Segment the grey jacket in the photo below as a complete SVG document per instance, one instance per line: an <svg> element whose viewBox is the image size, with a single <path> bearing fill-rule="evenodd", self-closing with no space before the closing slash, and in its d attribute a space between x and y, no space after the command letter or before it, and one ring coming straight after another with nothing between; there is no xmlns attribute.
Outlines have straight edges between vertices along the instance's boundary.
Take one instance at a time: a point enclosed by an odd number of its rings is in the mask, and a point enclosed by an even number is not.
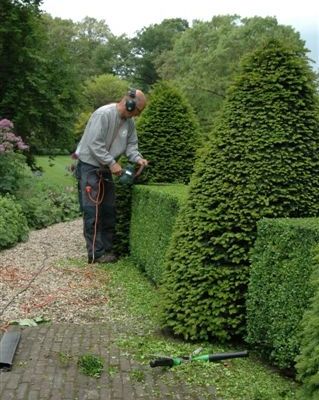
<svg viewBox="0 0 319 400"><path fill-rule="evenodd" d="M83 135L80 142L77 147L76 154L81 161L96 166L107 165L112 166L120 155L124 154L128 157L129 161L135 163L142 157L138 150L138 140L134 122L131 118L125 120L120 118L115 103L99 107L91 116L87 124Z"/></svg>

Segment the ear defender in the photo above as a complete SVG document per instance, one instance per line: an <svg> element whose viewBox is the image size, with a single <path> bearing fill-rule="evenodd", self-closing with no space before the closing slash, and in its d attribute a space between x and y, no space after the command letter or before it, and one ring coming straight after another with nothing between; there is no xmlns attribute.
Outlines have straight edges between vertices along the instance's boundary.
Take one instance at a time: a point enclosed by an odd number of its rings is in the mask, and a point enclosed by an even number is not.
<svg viewBox="0 0 319 400"><path fill-rule="evenodd" d="M135 110L136 106L136 99L135 101L136 95L136 89L130 89L128 92L128 99L127 99L125 104L127 111L131 112Z"/></svg>

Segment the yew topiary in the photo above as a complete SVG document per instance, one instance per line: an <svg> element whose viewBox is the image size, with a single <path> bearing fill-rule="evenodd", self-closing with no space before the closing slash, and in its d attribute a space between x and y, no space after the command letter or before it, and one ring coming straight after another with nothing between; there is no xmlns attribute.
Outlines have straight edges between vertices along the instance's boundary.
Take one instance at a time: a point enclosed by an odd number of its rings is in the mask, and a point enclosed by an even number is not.
<svg viewBox="0 0 319 400"><path fill-rule="evenodd" d="M137 129L139 137L139 148L144 158L148 159L150 163L146 181L154 183L164 182L167 183L188 183L193 170L195 157L199 142L199 124L191 107L186 98L177 88L166 82L155 84L151 93L149 104L137 122Z"/></svg>
<svg viewBox="0 0 319 400"><path fill-rule="evenodd" d="M243 334L245 315L245 298L249 273L249 252L256 238L256 222L263 217L301 217L318 215L319 197L319 135L318 106L313 73L304 56L276 41L270 41L242 61L240 72L229 90L222 112L205 150L197 162L191 181L188 201L178 217L166 263L166 269L162 286L163 302L163 325L172 329L174 333L193 339L206 339L213 336L222 339Z"/></svg>

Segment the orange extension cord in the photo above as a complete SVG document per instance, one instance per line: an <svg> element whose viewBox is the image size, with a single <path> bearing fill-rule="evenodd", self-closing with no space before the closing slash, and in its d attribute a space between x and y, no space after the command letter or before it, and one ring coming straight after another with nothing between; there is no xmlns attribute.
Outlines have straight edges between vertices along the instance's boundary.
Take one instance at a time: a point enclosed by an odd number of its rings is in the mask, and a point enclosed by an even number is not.
<svg viewBox="0 0 319 400"><path fill-rule="evenodd" d="M95 216L94 231L92 247L92 263L94 263L95 257L94 255L95 251L95 246L97 231L98 218L99 206L102 202L104 197L104 190L103 177L101 173L99 176L98 190L97 195L95 199L91 196L91 192L92 188L91 186L86 186L85 190L89 198L95 205Z"/></svg>

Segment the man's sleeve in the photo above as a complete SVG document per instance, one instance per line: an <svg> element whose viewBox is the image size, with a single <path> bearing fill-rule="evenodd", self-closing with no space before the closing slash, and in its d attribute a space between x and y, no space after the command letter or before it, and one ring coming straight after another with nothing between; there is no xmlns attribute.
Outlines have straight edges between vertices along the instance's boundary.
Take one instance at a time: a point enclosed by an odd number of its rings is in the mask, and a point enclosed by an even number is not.
<svg viewBox="0 0 319 400"><path fill-rule="evenodd" d="M133 123L129 130L127 145L126 151L126 155L128 158L130 162L136 163L139 159L143 158L141 154L139 153L138 148L138 139L136 131L134 124Z"/></svg>
<svg viewBox="0 0 319 400"><path fill-rule="evenodd" d="M97 113L92 116L90 128L91 133L90 137L91 139L88 145L89 150L91 154L96 160L99 164L111 166L116 162L113 157L108 151L106 145L109 126L108 120L105 114Z"/></svg>

